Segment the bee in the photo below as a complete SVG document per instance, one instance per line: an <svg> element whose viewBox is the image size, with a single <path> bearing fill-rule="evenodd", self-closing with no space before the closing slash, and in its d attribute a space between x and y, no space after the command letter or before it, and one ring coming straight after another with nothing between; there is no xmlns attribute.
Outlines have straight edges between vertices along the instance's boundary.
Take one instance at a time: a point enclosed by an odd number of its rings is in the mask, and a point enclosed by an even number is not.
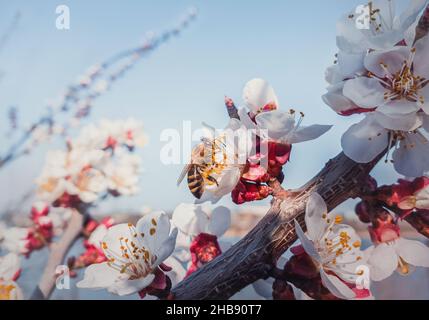
<svg viewBox="0 0 429 320"><path fill-rule="evenodd" d="M227 157L226 150L226 145L221 136L213 139L202 138L200 143L192 150L191 159L190 163L185 166L178 179L177 183L178 187L187 174L188 187L191 192L197 199L201 198L207 185L215 185L220 186L213 174L219 174L226 166ZM220 153L222 159L218 160L217 157Z"/></svg>

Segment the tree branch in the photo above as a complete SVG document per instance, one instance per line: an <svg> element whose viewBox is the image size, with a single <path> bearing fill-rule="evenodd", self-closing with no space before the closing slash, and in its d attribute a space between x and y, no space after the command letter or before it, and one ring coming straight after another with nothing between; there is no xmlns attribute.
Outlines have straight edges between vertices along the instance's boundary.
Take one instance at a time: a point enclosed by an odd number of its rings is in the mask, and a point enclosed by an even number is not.
<svg viewBox="0 0 429 320"><path fill-rule="evenodd" d="M416 28L416 34L415 41L417 41L427 35L429 31L429 6L427 6L422 15Z"/></svg>
<svg viewBox="0 0 429 320"><path fill-rule="evenodd" d="M304 219L305 205L310 194L317 191L325 200L330 211L347 199L358 197L365 180L378 161L384 156L384 152L372 162L367 164L357 164L342 153L327 163L324 169L305 185L299 189L288 192L274 198L271 209L255 228L248 233L245 237L223 254L201 268L176 286L172 291L174 299L227 299L240 290L259 279L267 278L276 261L297 239L294 226L294 220L297 220L300 225L305 228Z"/></svg>
<svg viewBox="0 0 429 320"><path fill-rule="evenodd" d="M32 296L32 299L49 299L55 285L57 277L56 270L57 266L62 264L67 253L74 243L80 234L82 230L84 222L84 216L76 210L74 210L61 239L57 242L50 245L50 252L48 261L38 286Z"/></svg>

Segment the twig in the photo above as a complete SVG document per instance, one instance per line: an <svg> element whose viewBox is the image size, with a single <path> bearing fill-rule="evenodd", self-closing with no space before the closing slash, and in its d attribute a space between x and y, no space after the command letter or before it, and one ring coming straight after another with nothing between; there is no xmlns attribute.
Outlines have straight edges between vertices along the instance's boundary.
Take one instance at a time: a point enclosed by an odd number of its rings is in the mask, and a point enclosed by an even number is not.
<svg viewBox="0 0 429 320"><path fill-rule="evenodd" d="M67 226L60 240L58 242L50 244L50 252L48 261L40 281L36 290L34 291L41 293L44 299L49 299L50 296L54 288L57 276L56 271L57 266L62 264L67 253L81 233L84 221L84 216L77 211L74 210ZM37 297L37 292L31 296L33 297Z"/></svg>
<svg viewBox="0 0 429 320"><path fill-rule="evenodd" d="M21 13L19 11L17 12L16 12L10 24L3 33L0 37L0 52L2 51L8 41L10 37L16 29L19 23L21 17Z"/></svg>
<svg viewBox="0 0 429 320"><path fill-rule="evenodd" d="M429 6L427 6L420 19L418 24L416 28L416 35L415 42L427 35L429 31Z"/></svg>
<svg viewBox="0 0 429 320"><path fill-rule="evenodd" d="M12 143L7 151L2 155L0 155L0 169L11 162L31 152L31 148L25 145L31 140L33 133L37 130L46 126L48 136L52 136L54 133L53 127L58 116L73 111L72 119L61 127L63 135L70 125L74 123L74 120L80 120L88 115L94 101L100 97L101 93L97 87L98 80L103 80L107 88L114 82L125 75L141 58L146 56L165 43L172 38L179 36L182 32L195 17L197 12L193 8L185 18L181 20L179 24L169 29L157 36L148 39L143 45L117 53L111 58L100 64L91 74L86 76L89 83L85 82L70 86L61 97L59 105L53 106L49 106L47 113L41 117L26 129L17 140ZM108 74L105 72L118 62L126 60L118 69Z"/></svg>

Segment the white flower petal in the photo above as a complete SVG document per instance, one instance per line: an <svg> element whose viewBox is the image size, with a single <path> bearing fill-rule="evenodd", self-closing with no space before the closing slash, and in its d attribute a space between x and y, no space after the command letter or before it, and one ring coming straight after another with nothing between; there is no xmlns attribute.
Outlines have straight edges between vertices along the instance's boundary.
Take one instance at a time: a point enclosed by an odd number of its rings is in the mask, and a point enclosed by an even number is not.
<svg viewBox="0 0 429 320"><path fill-rule="evenodd" d="M375 159L388 145L388 131L378 124L373 117L367 116L359 123L351 126L342 136L341 143L344 153L350 158L359 163L367 163Z"/></svg>
<svg viewBox="0 0 429 320"><path fill-rule="evenodd" d="M270 138L274 140L278 140L284 137L290 133L295 127L295 116L289 112L282 112L278 110L274 110L276 111L264 112L258 114L255 119L260 129L268 130L268 134Z"/></svg>
<svg viewBox="0 0 429 320"><path fill-rule="evenodd" d="M409 131L413 131L418 128L422 125L422 117L415 112L407 114L391 114L387 115L380 112L373 112L371 115L382 127L390 130Z"/></svg>
<svg viewBox="0 0 429 320"><path fill-rule="evenodd" d="M358 108L358 106L349 99L343 95L343 88L345 82L341 82L334 85L328 86L328 93L322 96L322 100L336 112L340 114L346 111L351 110Z"/></svg>
<svg viewBox="0 0 429 320"><path fill-rule="evenodd" d="M396 242L396 251L399 256L408 263L414 266L423 267L429 267L429 248L422 243L418 241L400 238Z"/></svg>
<svg viewBox="0 0 429 320"><path fill-rule="evenodd" d="M420 90L419 93L423 99L423 104L420 105L421 109L423 110L426 115L429 115L429 84L428 84Z"/></svg>
<svg viewBox="0 0 429 320"><path fill-rule="evenodd" d="M249 115L247 110L245 108L241 108L238 110L238 114L240 118L241 123L248 129L251 130L257 130L258 127L257 126L255 122L253 122Z"/></svg>
<svg viewBox="0 0 429 320"><path fill-rule="evenodd" d="M367 263L370 265L370 276L372 280L376 281L380 281L385 279L392 275L396 269L398 265L398 257L395 250L394 246L392 245L382 243L373 248Z"/></svg>
<svg viewBox="0 0 429 320"><path fill-rule="evenodd" d="M208 214L201 205L190 204L186 203L182 203L177 206L174 211L172 217L172 223L182 232L187 235L191 236L195 236L206 231L208 227L209 222L209 218Z"/></svg>
<svg viewBox="0 0 429 320"><path fill-rule="evenodd" d="M383 78L387 75L386 71L381 67L381 63L385 63L390 74L394 74L401 70L404 61L408 59L410 52L410 48L402 46L400 47L394 47L393 49L383 50L378 50L370 52L365 58L364 62L366 69L378 76L378 77Z"/></svg>
<svg viewBox="0 0 429 320"><path fill-rule="evenodd" d="M147 249L154 254L158 255L158 251L165 241L169 238L170 230L170 221L166 213L160 211L156 211L145 215L137 222L136 229L139 234L144 233L143 240L145 244Z"/></svg>
<svg viewBox="0 0 429 320"><path fill-rule="evenodd" d="M295 225L295 229L302 246L307 254L315 260L319 262L321 261L321 258L317 251L317 250L314 244L305 234L298 222L296 220L294 221Z"/></svg>
<svg viewBox="0 0 429 320"><path fill-rule="evenodd" d="M407 138L400 143L399 148L395 150L392 156L394 161L394 166L396 171L401 174L410 177L418 177L423 176L425 172L429 171L429 157L427 156L429 153L429 141L425 137L421 136L417 133L408 133Z"/></svg>
<svg viewBox="0 0 429 320"><path fill-rule="evenodd" d="M245 86L243 90L243 99L250 110L255 113L266 105L271 103L276 105L278 108L278 100L273 89L268 82L262 79L253 79L248 82Z"/></svg>
<svg viewBox="0 0 429 320"><path fill-rule="evenodd" d="M100 244L106 235L107 233L108 228L105 225L101 224L93 231L88 239L88 243L98 247L102 246Z"/></svg>
<svg viewBox="0 0 429 320"><path fill-rule="evenodd" d="M2 257L0 257L0 279L7 280L14 280L13 278L16 273L20 270L20 260L18 255L14 253L8 253L8 254Z"/></svg>
<svg viewBox="0 0 429 320"><path fill-rule="evenodd" d="M409 101L405 99L400 99L402 100L397 100L391 101L380 106L377 109L378 112L383 113L387 115L404 114L408 114L412 112L417 112L420 108L416 102Z"/></svg>
<svg viewBox="0 0 429 320"><path fill-rule="evenodd" d="M88 266L85 270L84 277L81 281L77 283L77 288L85 288L98 289L107 288L114 284L114 283L120 276L118 271L108 266L107 262L102 263L94 264Z"/></svg>
<svg viewBox="0 0 429 320"><path fill-rule="evenodd" d="M303 126L298 128L298 129L292 131L285 139L288 144L293 144L302 142L316 139L328 131L332 128L332 125L310 125L312 126L303 127Z"/></svg>
<svg viewBox="0 0 429 320"><path fill-rule="evenodd" d="M222 206L218 206L212 210L209 221L208 230L207 230L209 234L212 234L217 236L218 237L222 236L229 228L231 224L231 211L226 207Z"/></svg>
<svg viewBox="0 0 429 320"><path fill-rule="evenodd" d="M117 281L110 286L109 285L108 291L110 292L121 296L133 294L138 292L150 285L153 281L156 275L152 274L148 274L146 277L138 279L132 280L128 280L122 279Z"/></svg>
<svg viewBox="0 0 429 320"><path fill-rule="evenodd" d="M325 232L327 225L326 220L321 216L329 214L324 200L319 194L315 192L310 195L306 204L305 219L306 226L309 239L313 241L319 241Z"/></svg>
<svg viewBox="0 0 429 320"><path fill-rule="evenodd" d="M176 240L178 232L178 228L174 228L171 233L169 237L163 242L154 254L156 254L157 258L153 265L153 266L157 266L160 264L172 254L175 248L176 244Z"/></svg>
<svg viewBox="0 0 429 320"><path fill-rule="evenodd" d="M342 74L341 75L341 70L338 64L334 64L327 68L325 72L325 79L329 84L333 85L343 81L344 78Z"/></svg>
<svg viewBox="0 0 429 320"><path fill-rule="evenodd" d="M345 14L337 23L337 35L336 42L338 47L341 51L359 53L364 52L363 48L367 47L365 38L363 33L356 27L356 23L354 19L349 19L349 14Z"/></svg>
<svg viewBox="0 0 429 320"><path fill-rule="evenodd" d="M429 76L429 61L428 57L429 47L429 35L426 35L426 36L422 38L417 41L414 47L416 48L416 52L413 62L414 60L413 66L415 75L426 78L426 80Z"/></svg>
<svg viewBox="0 0 429 320"><path fill-rule="evenodd" d="M295 298L295 299L299 301L301 300L305 301L309 301L314 300L303 291L302 290L297 288L293 285L291 284Z"/></svg>
<svg viewBox="0 0 429 320"><path fill-rule="evenodd" d="M120 238L123 238L134 239L134 235L133 235L129 226L125 223L121 224L118 224L113 226L109 228L104 238L103 237L103 241L107 246L108 250L114 253L114 255L118 256L122 256L121 243Z"/></svg>
<svg viewBox="0 0 429 320"><path fill-rule="evenodd" d="M429 115L425 115L423 116L422 117L422 126L424 130L428 133L429 133Z"/></svg>
<svg viewBox="0 0 429 320"><path fill-rule="evenodd" d="M364 69L364 58L365 54L363 52L357 53L350 53L340 50L337 57L339 67L344 78L349 78L353 77L358 73L362 72Z"/></svg>
<svg viewBox="0 0 429 320"><path fill-rule="evenodd" d="M352 289L351 289L343 282L337 277L326 273L322 268L320 271L321 279L323 284L332 294L341 299L352 299L356 296Z"/></svg>
<svg viewBox="0 0 429 320"><path fill-rule="evenodd" d="M384 94L386 90L384 88L379 81L373 78L361 77L357 77L359 78L352 79L345 82L344 86L343 93L347 98L351 99L354 103L360 107L369 109L377 107L384 104Z"/></svg>

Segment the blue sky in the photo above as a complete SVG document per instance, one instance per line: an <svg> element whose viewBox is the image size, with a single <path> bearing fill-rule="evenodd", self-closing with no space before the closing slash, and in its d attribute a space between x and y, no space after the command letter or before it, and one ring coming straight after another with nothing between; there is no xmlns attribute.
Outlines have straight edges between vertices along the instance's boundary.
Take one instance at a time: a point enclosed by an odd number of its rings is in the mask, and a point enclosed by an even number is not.
<svg viewBox="0 0 429 320"><path fill-rule="evenodd" d="M293 108L306 114L304 125L315 123L336 125L331 131L316 141L294 146L291 163L286 166L285 188L299 187L320 170L325 162L340 151L340 137L348 126L360 118L340 118L322 102L321 97L325 90L324 70L334 61L336 24L338 18L362 2L353 0L297 1L212 1L131 0L121 1L50 1L10 1L0 0L0 32L5 29L17 10L22 14L19 26L0 55L0 69L6 74L0 83L0 130L5 133L7 107L14 104L20 108L23 123L27 123L44 112L47 99L54 98L90 66L107 58L115 53L140 43L146 31L160 31L172 25L191 5L199 9L198 18L181 37L170 42L143 60L123 79L114 85L113 89L96 102L91 119L136 117L144 122L151 143L141 152L145 170L141 177L141 193L136 197L111 201L98 211L136 209L144 205L159 209L172 209L180 202L193 201L184 183L180 189L176 187L176 179L181 170L181 166L165 166L160 163L159 152L163 145L158 138L164 128L181 128L183 120L191 120L196 129L203 120L220 129L227 119L223 105L224 94L229 95L241 105L242 86L253 77L265 78L274 86L283 109ZM0 171L0 202L2 206L14 201L30 187L43 165L45 152L50 148L62 146L57 143L52 143ZM61 32L55 28L55 7L61 4L69 5L71 15L71 30ZM376 169L376 176L383 177L383 182L392 182L396 177L390 167L383 165ZM8 139L2 135L0 139L0 151L8 144ZM234 207L228 198L223 202Z"/></svg>

